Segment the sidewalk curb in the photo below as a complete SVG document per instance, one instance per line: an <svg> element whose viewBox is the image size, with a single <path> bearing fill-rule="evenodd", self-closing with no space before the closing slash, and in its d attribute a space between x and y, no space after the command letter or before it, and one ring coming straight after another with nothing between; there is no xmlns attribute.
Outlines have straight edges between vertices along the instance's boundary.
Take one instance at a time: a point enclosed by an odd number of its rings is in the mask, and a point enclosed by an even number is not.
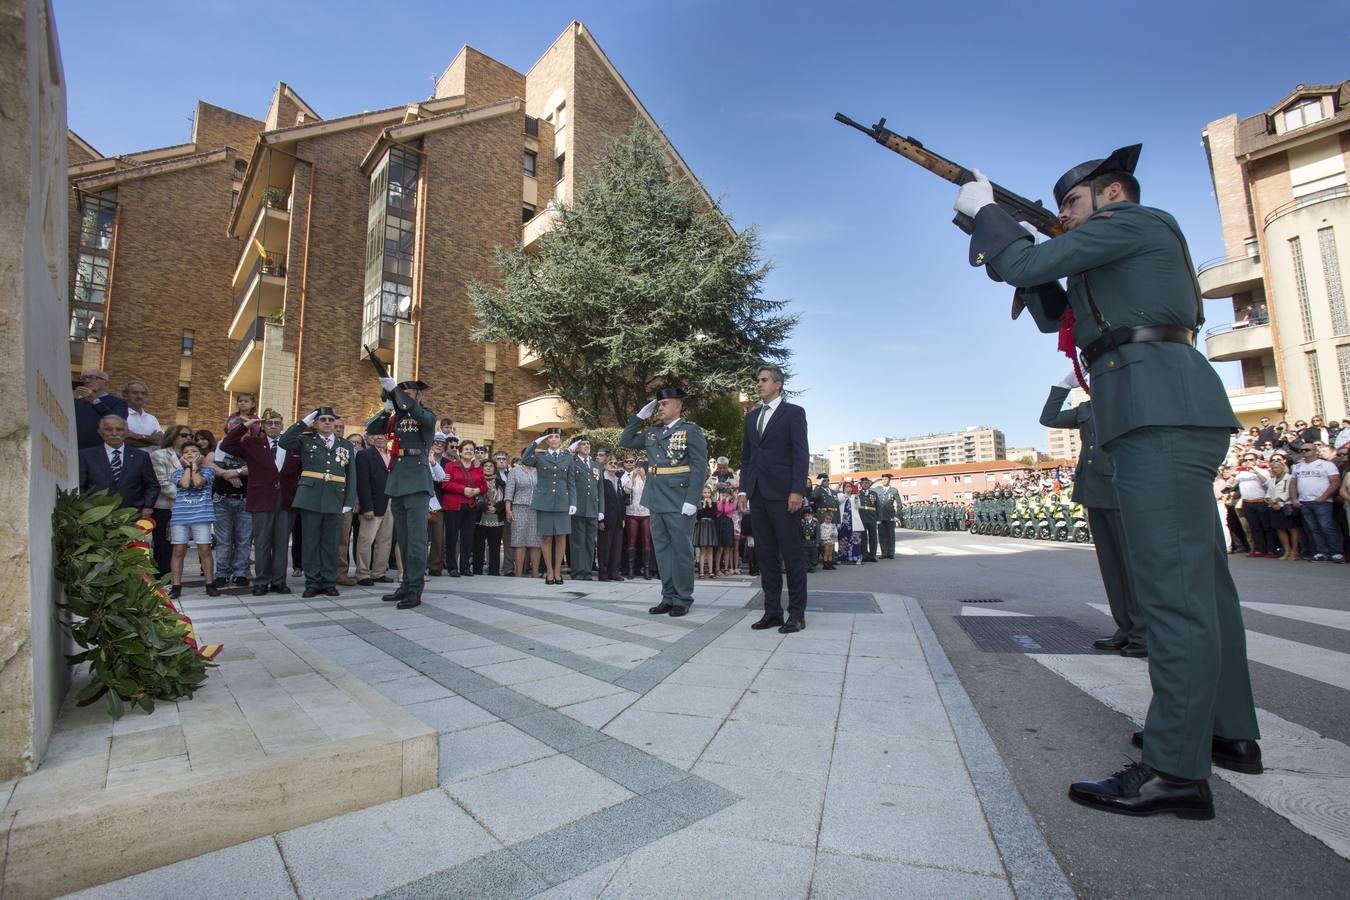
<svg viewBox="0 0 1350 900"><path fill-rule="evenodd" d="M1076 898L1062 869L1044 841L1042 834L940 644L917 599L907 596L902 597L952 725L990 828L1016 895L1023 898Z"/></svg>

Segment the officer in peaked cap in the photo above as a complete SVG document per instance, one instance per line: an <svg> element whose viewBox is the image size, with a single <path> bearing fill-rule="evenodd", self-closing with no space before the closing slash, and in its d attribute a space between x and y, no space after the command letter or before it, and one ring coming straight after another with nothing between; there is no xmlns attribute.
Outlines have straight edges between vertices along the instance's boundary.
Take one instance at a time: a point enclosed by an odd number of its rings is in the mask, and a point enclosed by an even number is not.
<svg viewBox="0 0 1350 900"><path fill-rule="evenodd" d="M421 398L428 385L420 380L411 380L395 383L393 377L382 377L379 382L386 397L384 408L366 423L366 434L387 434L390 468L385 490L394 520L394 536L403 568L402 582L395 591L382 597L383 601L396 602L399 609L408 609L420 605L427 565L428 545L427 515L433 484L428 456L434 441L446 437L435 432L435 414L431 408L422 404Z"/></svg>
<svg viewBox="0 0 1350 900"><path fill-rule="evenodd" d="M1261 772L1259 736L1250 684L1241 611L1213 501L1212 482L1238 424L1220 379L1193 342L1202 321L1201 294L1185 239L1171 214L1140 204L1139 182L1132 175L1141 149L1135 145L1071 168L1054 184L1063 234L1041 244L993 199L991 184L981 174L961 188L955 208L975 219L970 244L970 263L984 266L990 277L1016 286L1042 332L1061 331L1080 352L1090 374L1096 439L1115 462L1114 483L1138 604L1147 629L1152 700L1142 735L1143 760L1104 779L1071 784L1070 799L1096 809L1135 815L1172 813L1189 818L1214 817L1208 778L1212 763L1246 772Z"/></svg>
<svg viewBox="0 0 1350 900"><path fill-rule="evenodd" d="M630 418L620 437L620 446L635 450L645 450L650 466L642 494L642 505L650 510L652 540L662 584L662 600L648 612L676 617L685 615L693 601L694 578L693 521L707 473L707 442L700 427L682 418L686 393L680 387L661 388L652 400ZM658 426L643 427L654 411L658 414Z"/></svg>

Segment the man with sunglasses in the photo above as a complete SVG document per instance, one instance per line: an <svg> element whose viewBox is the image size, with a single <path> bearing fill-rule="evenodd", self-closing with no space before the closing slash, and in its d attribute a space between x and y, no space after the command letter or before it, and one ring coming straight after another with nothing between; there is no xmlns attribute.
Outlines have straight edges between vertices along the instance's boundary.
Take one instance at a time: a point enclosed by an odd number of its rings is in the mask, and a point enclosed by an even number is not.
<svg viewBox="0 0 1350 900"><path fill-rule="evenodd" d="M302 597L307 599L320 595L337 596L338 532L344 517L356 504L355 447L335 433L338 418L332 407L317 408L285 431L278 442L282 449L299 455L301 470L293 505L301 514L302 562L306 585Z"/></svg>

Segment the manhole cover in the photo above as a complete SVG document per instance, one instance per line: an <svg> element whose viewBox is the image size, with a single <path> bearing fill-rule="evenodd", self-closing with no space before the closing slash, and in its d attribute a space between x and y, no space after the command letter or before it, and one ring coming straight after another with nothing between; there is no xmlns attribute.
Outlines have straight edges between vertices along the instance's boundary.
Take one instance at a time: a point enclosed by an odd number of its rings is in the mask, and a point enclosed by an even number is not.
<svg viewBox="0 0 1350 900"><path fill-rule="evenodd" d="M882 612L872 593L860 592L825 591L808 590L807 612L818 613L878 614ZM758 610L763 608L763 598L759 596L747 603L745 608ZM785 590L784 601L787 599Z"/></svg>
<svg viewBox="0 0 1350 900"><path fill-rule="evenodd" d="M1069 619L1056 617L987 616L961 616L956 619L980 651L996 653L1038 653L1093 654L1092 641L1100 636Z"/></svg>

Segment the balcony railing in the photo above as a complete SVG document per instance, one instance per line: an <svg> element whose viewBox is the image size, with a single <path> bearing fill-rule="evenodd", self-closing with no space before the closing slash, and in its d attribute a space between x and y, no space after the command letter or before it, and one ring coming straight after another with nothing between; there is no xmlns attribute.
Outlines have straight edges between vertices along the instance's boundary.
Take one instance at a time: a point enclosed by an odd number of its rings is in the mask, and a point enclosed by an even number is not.
<svg viewBox="0 0 1350 900"><path fill-rule="evenodd" d="M253 325L240 341L231 355L226 369L227 373L232 372L254 342L263 340L267 321L266 317L257 317Z"/></svg>
<svg viewBox="0 0 1350 900"><path fill-rule="evenodd" d="M1276 208L1264 217L1264 223L1267 227L1274 221L1284 215L1300 208L1341 197L1350 196L1350 185L1341 185L1311 193L1294 199Z"/></svg>

